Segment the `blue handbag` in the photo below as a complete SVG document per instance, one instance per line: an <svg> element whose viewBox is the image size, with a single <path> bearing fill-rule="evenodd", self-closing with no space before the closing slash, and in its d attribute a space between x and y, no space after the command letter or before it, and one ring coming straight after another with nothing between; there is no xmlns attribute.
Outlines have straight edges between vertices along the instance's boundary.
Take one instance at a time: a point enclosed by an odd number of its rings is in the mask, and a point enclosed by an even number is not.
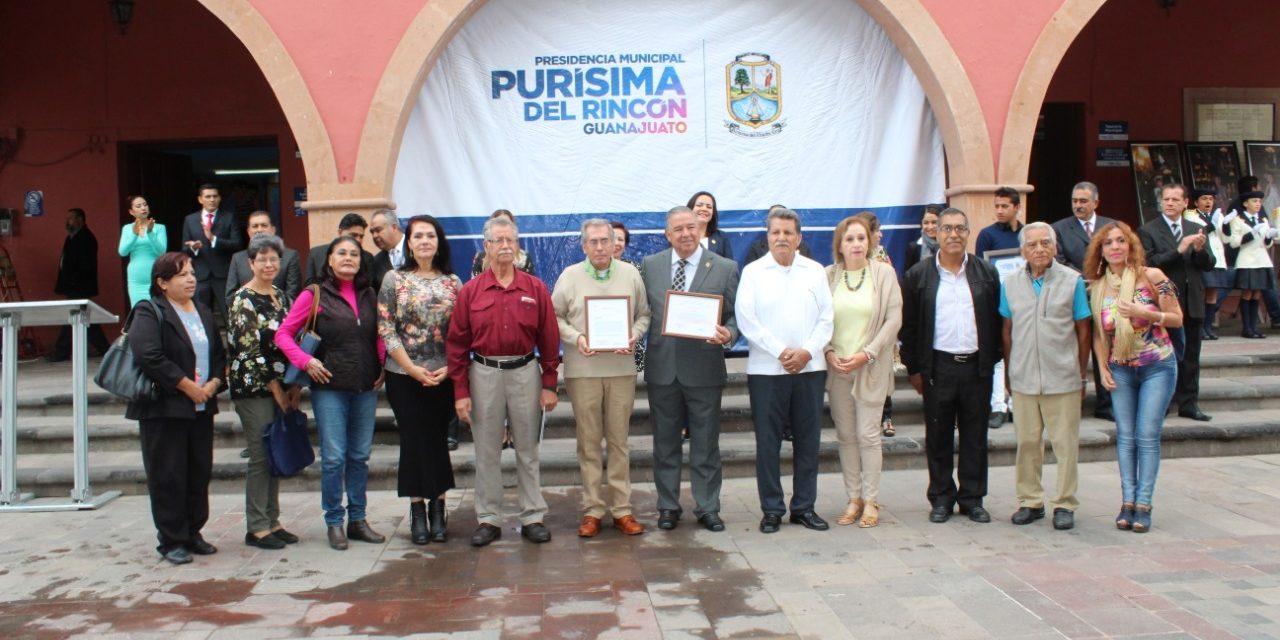
<svg viewBox="0 0 1280 640"><path fill-rule="evenodd" d="M321 342L320 336L314 332L314 327L319 304L319 286L312 285L308 287L312 294L312 302L307 324L295 339L300 349L310 355L314 355ZM288 385L310 386L311 377L303 370L289 363L283 376L283 382Z"/></svg>
<svg viewBox="0 0 1280 640"><path fill-rule="evenodd" d="M315 461L315 454L309 438L306 414L298 409L285 412L277 411L275 420L263 430L263 443L266 451L271 477L290 477L301 472Z"/></svg>

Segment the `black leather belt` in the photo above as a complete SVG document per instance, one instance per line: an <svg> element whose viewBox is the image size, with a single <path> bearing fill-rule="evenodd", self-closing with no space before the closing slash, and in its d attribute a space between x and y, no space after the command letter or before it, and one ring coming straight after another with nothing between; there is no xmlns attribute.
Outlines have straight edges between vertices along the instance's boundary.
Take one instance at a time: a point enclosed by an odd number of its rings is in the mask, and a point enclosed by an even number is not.
<svg viewBox="0 0 1280 640"><path fill-rule="evenodd" d="M473 353L471 359L475 362L483 365L502 370L508 370L520 368L534 359L535 355L532 352L519 358L510 360L495 360Z"/></svg>
<svg viewBox="0 0 1280 640"><path fill-rule="evenodd" d="M978 358L978 352L974 352L966 354L957 354L938 350L934 350L934 354L935 358L946 360L951 360L958 363L968 363L977 362Z"/></svg>

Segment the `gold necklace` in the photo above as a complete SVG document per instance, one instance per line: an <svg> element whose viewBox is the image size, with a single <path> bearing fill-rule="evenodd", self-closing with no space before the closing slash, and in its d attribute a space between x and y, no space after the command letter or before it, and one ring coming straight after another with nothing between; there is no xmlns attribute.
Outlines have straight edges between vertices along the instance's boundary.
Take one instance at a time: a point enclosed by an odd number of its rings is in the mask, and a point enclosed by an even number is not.
<svg viewBox="0 0 1280 640"><path fill-rule="evenodd" d="M865 282L869 264L861 269L861 275L856 286L850 284L849 277L849 271L843 271L843 278L845 285L848 290L856 292L859 291Z"/></svg>

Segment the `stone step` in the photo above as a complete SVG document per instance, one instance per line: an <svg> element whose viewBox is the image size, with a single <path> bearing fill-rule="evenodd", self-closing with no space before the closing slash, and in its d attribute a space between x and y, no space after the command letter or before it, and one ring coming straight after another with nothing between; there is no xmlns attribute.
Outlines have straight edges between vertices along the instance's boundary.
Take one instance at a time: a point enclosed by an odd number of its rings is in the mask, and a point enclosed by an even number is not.
<svg viewBox="0 0 1280 640"><path fill-rule="evenodd" d="M1202 379L1200 401L1202 409L1211 415L1251 409L1280 409L1280 375ZM18 425L18 450L21 455L72 451L72 428L69 416L20 417ZM89 415L90 451L119 451L136 449L138 445L137 423L123 418L123 411L115 415L103 413L107 406L95 406ZM721 433L751 432L753 428L748 396L730 395L723 399L721 418ZM894 391L894 423L897 428L923 424L923 401L913 390L908 387ZM214 417L215 447L244 447L243 431L236 413L224 403L222 412ZM577 431L571 405L565 400L549 415L544 436L548 441L574 438ZM377 408L374 444L395 446L400 442L392 411L384 405ZM653 433L647 399L637 399L629 430L632 436L648 436ZM1091 392L1086 400L1086 416L1091 412L1093 397ZM824 412L824 428L831 430L834 424ZM463 440L469 439L464 426L460 435Z"/></svg>
<svg viewBox="0 0 1280 640"><path fill-rule="evenodd" d="M1280 417L1273 408L1220 412L1210 424L1176 417L1167 418L1163 434L1163 458L1250 455L1280 452ZM74 483L70 453L45 453L19 456L17 473L20 490L42 497L65 497ZM145 478L138 449L90 453L90 481L95 492L117 489L129 494L146 493ZM574 440L567 438L545 440L540 450L543 486L572 485L580 483ZM901 426L896 437L883 440L886 469L925 468L924 428L916 423ZM725 477L749 477L755 475L755 443L753 434L746 432L722 433L720 445ZM1114 423L1088 418L1081 422L1080 461L1114 460ZM221 493L242 492L246 462L239 458L239 446L217 448L214 452L214 477L210 491ZM369 489L395 489L399 450L395 445L375 444L370 463ZM638 482L652 481L652 438L643 434L629 437L632 478ZM1012 465L1017 438L1011 425L990 432L990 465ZM470 443L463 443L451 457L459 488L472 487L474 472L474 453ZM281 482L284 491L317 492L319 484L319 462L298 476ZM834 432L823 430L820 456L822 472L840 469ZM504 479L508 486L514 486L514 451L503 452ZM790 460L790 444L783 443L783 460Z"/></svg>

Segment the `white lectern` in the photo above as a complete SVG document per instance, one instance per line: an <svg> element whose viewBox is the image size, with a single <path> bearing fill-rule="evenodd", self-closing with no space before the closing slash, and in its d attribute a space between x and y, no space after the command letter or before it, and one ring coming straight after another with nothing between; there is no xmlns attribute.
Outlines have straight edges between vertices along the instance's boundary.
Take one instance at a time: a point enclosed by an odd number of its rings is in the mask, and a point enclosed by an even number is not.
<svg viewBox="0 0 1280 640"><path fill-rule="evenodd" d="M87 371L87 327L91 324L114 323L118 318L90 300L77 300L0 303L0 327L3 331L2 395L3 413L0 423L0 511L57 511L95 509L120 495L120 491L108 491L94 497L89 482L87 415L88 376ZM73 409L74 485L69 499L60 500L43 499L27 504L33 495L20 493L16 482L17 434L17 384L18 336L21 326L58 326L70 323L72 335L72 387Z"/></svg>

